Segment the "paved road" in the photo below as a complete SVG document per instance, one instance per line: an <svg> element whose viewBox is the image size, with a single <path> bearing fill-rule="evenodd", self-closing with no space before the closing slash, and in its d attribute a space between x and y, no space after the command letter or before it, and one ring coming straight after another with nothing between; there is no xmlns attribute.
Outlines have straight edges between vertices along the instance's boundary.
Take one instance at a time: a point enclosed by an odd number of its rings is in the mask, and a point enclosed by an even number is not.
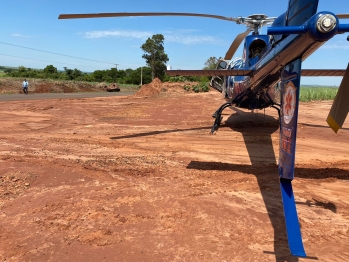
<svg viewBox="0 0 349 262"><path fill-rule="evenodd" d="M30 94L26 95L22 94L8 94L0 95L0 102L3 101L13 101L34 100L55 99L70 99L83 98L102 97L123 96L133 95L136 92L87 92L85 93L52 93L34 94Z"/></svg>

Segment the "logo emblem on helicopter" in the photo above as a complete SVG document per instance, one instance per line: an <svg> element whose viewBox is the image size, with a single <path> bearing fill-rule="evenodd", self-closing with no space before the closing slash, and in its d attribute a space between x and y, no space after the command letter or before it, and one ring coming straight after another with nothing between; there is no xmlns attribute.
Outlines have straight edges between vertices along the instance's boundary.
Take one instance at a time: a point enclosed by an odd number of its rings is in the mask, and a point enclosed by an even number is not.
<svg viewBox="0 0 349 262"><path fill-rule="evenodd" d="M294 115L294 112L296 104L296 89L292 81L289 81L286 86L283 98L284 101L283 106L283 118L285 123L288 124L290 123Z"/></svg>

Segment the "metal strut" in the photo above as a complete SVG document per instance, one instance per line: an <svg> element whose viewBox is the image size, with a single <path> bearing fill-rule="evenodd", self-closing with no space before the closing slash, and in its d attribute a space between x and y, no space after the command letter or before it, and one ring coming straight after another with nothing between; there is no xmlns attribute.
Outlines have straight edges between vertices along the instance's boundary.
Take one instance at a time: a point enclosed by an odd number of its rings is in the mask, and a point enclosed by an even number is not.
<svg viewBox="0 0 349 262"><path fill-rule="evenodd" d="M276 109L278 112L279 120L280 118L280 108L279 108L274 105L271 106L271 107Z"/></svg>
<svg viewBox="0 0 349 262"><path fill-rule="evenodd" d="M280 114L281 104L275 103L271 98L267 92L265 93L272 103L271 107L276 109L278 112L279 120L280 118Z"/></svg>
<svg viewBox="0 0 349 262"><path fill-rule="evenodd" d="M230 102L226 102L228 103L225 103L220 107L217 109L217 111L211 116L216 119L215 120L213 125L211 129L211 134L213 134L218 128L222 120L222 116L221 115L224 109L230 106L232 106L232 103Z"/></svg>

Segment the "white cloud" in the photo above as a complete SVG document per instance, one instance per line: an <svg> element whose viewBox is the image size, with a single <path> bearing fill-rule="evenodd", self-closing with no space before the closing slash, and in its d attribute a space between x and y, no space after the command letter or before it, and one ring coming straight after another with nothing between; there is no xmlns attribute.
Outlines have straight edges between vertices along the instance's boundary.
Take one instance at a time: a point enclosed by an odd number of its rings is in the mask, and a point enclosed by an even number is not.
<svg viewBox="0 0 349 262"><path fill-rule="evenodd" d="M21 34L15 33L14 33L10 36L16 37L20 37L29 38L33 36L26 36Z"/></svg>
<svg viewBox="0 0 349 262"><path fill-rule="evenodd" d="M187 45L193 44L214 43L218 40L211 36L207 36L189 35L183 35L171 34L169 35L164 35L166 41L171 42L179 43Z"/></svg>
<svg viewBox="0 0 349 262"><path fill-rule="evenodd" d="M130 31L116 30L112 30L110 31L95 31L87 32L83 33L86 39L87 38L96 38L113 37L120 38L139 39L144 40L152 36L152 33L151 32L143 31Z"/></svg>
<svg viewBox="0 0 349 262"><path fill-rule="evenodd" d="M338 41L335 43L327 43L322 46L321 49L343 49L348 50L349 48L349 43L344 41Z"/></svg>
<svg viewBox="0 0 349 262"><path fill-rule="evenodd" d="M185 29L175 31L164 31L165 42L169 42L178 43L186 45L199 44L215 43L220 40L212 36L192 34L199 30ZM86 38L92 39L95 38L102 38L111 37L132 39L136 39L145 40L155 34L147 31L135 31L113 30L107 31L93 31L81 33Z"/></svg>
<svg viewBox="0 0 349 262"><path fill-rule="evenodd" d="M188 34L196 32L199 32L203 30L191 29L177 29L175 30L166 30L162 32L165 34Z"/></svg>

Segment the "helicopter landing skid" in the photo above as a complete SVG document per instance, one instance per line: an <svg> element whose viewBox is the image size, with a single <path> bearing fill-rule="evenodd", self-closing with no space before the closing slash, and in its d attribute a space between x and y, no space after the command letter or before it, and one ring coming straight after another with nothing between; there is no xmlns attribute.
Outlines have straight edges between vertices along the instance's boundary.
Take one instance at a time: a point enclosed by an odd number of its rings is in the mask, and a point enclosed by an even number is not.
<svg viewBox="0 0 349 262"><path fill-rule="evenodd" d="M274 104L274 105L272 105L271 107L276 109L278 113L278 115L280 120L280 108L282 107L279 104ZM276 107L275 105L277 105ZM279 106L278 108L277 106Z"/></svg>
<svg viewBox="0 0 349 262"><path fill-rule="evenodd" d="M225 103L220 107L217 109L217 111L211 116L216 119L215 120L210 133L213 134L214 134L216 130L217 130L220 125L223 118L221 115L224 109L230 106L232 106L232 103L230 102L226 102L228 103Z"/></svg>

